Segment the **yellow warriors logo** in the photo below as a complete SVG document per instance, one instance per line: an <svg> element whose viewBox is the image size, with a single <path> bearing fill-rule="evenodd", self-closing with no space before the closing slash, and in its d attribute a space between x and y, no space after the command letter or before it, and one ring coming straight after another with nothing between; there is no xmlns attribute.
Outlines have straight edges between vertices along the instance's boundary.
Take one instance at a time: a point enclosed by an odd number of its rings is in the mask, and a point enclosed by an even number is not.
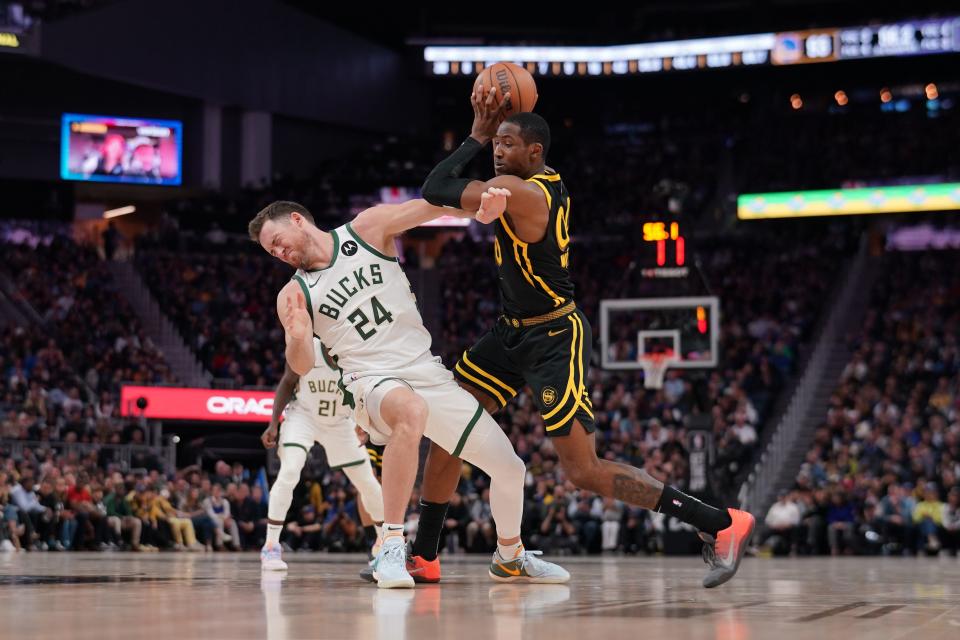
<svg viewBox="0 0 960 640"><path fill-rule="evenodd" d="M557 391L552 387L547 386L543 389L541 393L541 400L545 406L551 406L557 401L558 397Z"/></svg>

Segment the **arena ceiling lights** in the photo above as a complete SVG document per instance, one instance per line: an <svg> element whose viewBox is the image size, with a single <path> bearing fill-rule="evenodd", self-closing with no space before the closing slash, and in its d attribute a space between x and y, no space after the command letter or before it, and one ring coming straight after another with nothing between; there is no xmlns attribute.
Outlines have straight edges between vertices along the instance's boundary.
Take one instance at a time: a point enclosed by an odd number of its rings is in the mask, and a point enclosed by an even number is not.
<svg viewBox="0 0 960 640"><path fill-rule="evenodd" d="M637 44L601 46L428 46L423 50L428 73L435 75L472 75L494 62L507 61L525 66L531 73L547 76L622 75L671 71L765 65L786 65L895 56L925 55L960 51L960 16L863 26L831 28Z"/></svg>

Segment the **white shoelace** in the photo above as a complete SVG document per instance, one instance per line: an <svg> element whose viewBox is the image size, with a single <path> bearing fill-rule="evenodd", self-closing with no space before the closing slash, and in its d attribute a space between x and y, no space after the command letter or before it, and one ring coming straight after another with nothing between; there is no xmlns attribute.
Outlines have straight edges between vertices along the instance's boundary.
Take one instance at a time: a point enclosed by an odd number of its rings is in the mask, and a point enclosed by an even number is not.
<svg viewBox="0 0 960 640"><path fill-rule="evenodd" d="M531 569L536 572L542 572L545 570L544 563L535 556L540 556L544 552L537 550L524 550L520 555L519 557L513 559L513 561L519 560L521 569L525 568L528 563L529 563Z"/></svg>

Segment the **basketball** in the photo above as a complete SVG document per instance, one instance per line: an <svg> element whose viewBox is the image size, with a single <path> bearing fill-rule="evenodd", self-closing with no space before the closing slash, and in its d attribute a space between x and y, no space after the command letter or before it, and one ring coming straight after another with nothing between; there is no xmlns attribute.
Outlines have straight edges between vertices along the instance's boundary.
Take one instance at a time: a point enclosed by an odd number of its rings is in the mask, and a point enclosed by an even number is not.
<svg viewBox="0 0 960 640"><path fill-rule="evenodd" d="M500 98L508 92L512 95L504 111L505 117L521 112L532 112L536 103L538 96L536 85L533 77L524 67L508 62L499 62L485 68L477 77L474 84L474 90L479 84L486 88L496 86Z"/></svg>

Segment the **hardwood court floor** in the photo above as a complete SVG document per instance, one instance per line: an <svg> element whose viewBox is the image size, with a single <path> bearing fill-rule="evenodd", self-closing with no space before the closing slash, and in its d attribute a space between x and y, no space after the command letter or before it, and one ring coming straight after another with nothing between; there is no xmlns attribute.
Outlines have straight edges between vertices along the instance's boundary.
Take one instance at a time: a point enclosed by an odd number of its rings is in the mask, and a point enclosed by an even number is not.
<svg viewBox="0 0 960 640"><path fill-rule="evenodd" d="M699 587L705 566L696 558L561 558L573 576L569 585L501 585L488 580L484 558L446 558L442 585L419 586L414 590L380 590L356 577L364 561L358 556L287 553L290 573L262 576L255 554L216 554L22 553L0 555L0 639L85 638L100 640L150 637L171 639L314 638L505 640L533 638L592 640L638 639L783 640L833 640L917 638L928 640L960 638L960 561L953 558L856 558L746 559L734 581L711 591Z"/></svg>

